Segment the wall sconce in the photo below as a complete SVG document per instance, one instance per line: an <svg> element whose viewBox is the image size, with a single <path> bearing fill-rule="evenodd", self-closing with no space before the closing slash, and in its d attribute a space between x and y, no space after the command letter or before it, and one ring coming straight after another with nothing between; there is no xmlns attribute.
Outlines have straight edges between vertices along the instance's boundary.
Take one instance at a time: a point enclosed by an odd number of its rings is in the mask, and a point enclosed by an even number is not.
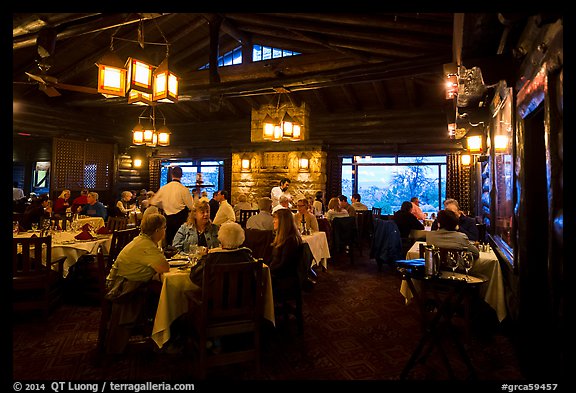
<svg viewBox="0 0 576 393"><path fill-rule="evenodd" d="M133 160L133 166L136 168L140 168L142 165L142 160L137 158Z"/></svg>
<svg viewBox="0 0 576 393"><path fill-rule="evenodd" d="M448 135L450 139L455 139L456 133L456 123L449 123L448 126Z"/></svg>
<svg viewBox="0 0 576 393"><path fill-rule="evenodd" d="M445 97L447 100L452 99L456 97L458 93L458 71L459 67L455 63L443 64L443 71L445 78L445 87L446 93Z"/></svg>
<svg viewBox="0 0 576 393"><path fill-rule="evenodd" d="M460 159L461 157L461 164L465 166L466 166L470 165L471 161L471 155L469 154L461 154Z"/></svg>
<svg viewBox="0 0 576 393"><path fill-rule="evenodd" d="M307 155L305 154L303 154L298 160L299 170L302 171L308 171L309 169L309 159Z"/></svg>
<svg viewBox="0 0 576 393"><path fill-rule="evenodd" d="M482 153L483 150L482 137L481 135L470 135L472 136L467 136L467 142L468 150L473 154L478 154Z"/></svg>
<svg viewBox="0 0 576 393"><path fill-rule="evenodd" d="M241 170L244 171L249 171L251 168L251 160L248 158L247 157L243 157L241 160Z"/></svg>
<svg viewBox="0 0 576 393"><path fill-rule="evenodd" d="M507 150L508 146L509 139L507 135L496 135L494 138L494 147L497 153L498 152L504 152Z"/></svg>
<svg viewBox="0 0 576 393"><path fill-rule="evenodd" d="M466 136L468 151L472 154L482 154L484 151L484 122L480 122L476 124L469 123L473 128L469 130Z"/></svg>

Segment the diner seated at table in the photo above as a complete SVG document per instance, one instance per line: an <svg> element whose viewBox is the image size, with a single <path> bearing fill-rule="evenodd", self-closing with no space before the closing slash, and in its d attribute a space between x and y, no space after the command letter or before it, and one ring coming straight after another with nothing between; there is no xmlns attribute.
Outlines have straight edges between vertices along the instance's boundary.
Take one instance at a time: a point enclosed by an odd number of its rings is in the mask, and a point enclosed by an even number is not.
<svg viewBox="0 0 576 393"><path fill-rule="evenodd" d="M437 221L439 229L435 231L429 231L426 235L426 244L442 248L450 248L454 249L467 250L472 252L476 260L479 256L479 251L469 240L466 234L457 231L458 223L458 218L454 212L447 209L445 209L438 212Z"/></svg>
<svg viewBox="0 0 576 393"><path fill-rule="evenodd" d="M41 194L38 198L34 198L30 204L25 210L22 216L21 222L19 224L22 228L26 230L30 230L32 223L37 223L39 224L42 219L45 218L49 219L51 215L52 209L50 203L48 194Z"/></svg>
<svg viewBox="0 0 576 393"><path fill-rule="evenodd" d="M368 210L368 207L364 204L361 201L361 195L358 193L353 193L351 197L352 202L351 204L352 206L356 211L361 210L361 211Z"/></svg>
<svg viewBox="0 0 576 393"><path fill-rule="evenodd" d="M274 213L278 210L283 209L288 209L290 212L291 197L287 195L283 194L279 197L279 204L272 208L272 213Z"/></svg>
<svg viewBox="0 0 576 393"><path fill-rule="evenodd" d="M454 212L458 218L458 232L466 234L469 240L474 241L479 241L479 235L478 230L476 226L476 222L474 218L466 216L460 209L458 201L452 198L448 198L443 203L445 209L450 210ZM437 219L431 224L431 230L434 231L438 229Z"/></svg>
<svg viewBox="0 0 576 393"><path fill-rule="evenodd" d="M244 229L237 223L228 222L223 224L219 227L217 236L220 246L208 250L208 253L202 256L196 265L191 268L190 275L190 280L201 288L203 284L203 277L204 267L208 264L243 262L249 262L256 261L252 255L252 251L246 247L241 247L245 239Z"/></svg>
<svg viewBox="0 0 576 393"><path fill-rule="evenodd" d="M336 217L348 217L349 215L348 211L344 209L340 206L339 199L336 197L332 197L334 198L331 198L328 204L328 210L325 215L326 218L330 221L331 221Z"/></svg>
<svg viewBox="0 0 576 393"><path fill-rule="evenodd" d="M158 246L158 242L165 236L166 224L166 218L161 214L155 213L149 215L146 220L142 222L140 234L136 237L121 250L114 263L107 278L107 291L106 298L112 302L112 308L109 328L106 341L106 353L123 353L133 328L144 324L154 316L158 301L161 286L157 280L152 280L156 274L168 272L170 267L162 251Z"/></svg>
<svg viewBox="0 0 576 393"><path fill-rule="evenodd" d="M70 190L66 189L64 189L59 196L54 202L53 206L52 211L54 215L65 216L67 209L71 207L71 203L70 205L69 200L71 194Z"/></svg>
<svg viewBox="0 0 576 393"><path fill-rule="evenodd" d="M180 226L175 235L172 244L178 251L186 252L190 252L190 247L194 245L207 247L209 249L214 248L219 246L218 233L219 225L213 224L210 218L210 204L204 201L198 201L193 206L192 210L190 211L186 222Z"/></svg>
<svg viewBox="0 0 576 393"><path fill-rule="evenodd" d="M213 220L214 224L220 225L226 222L236 222L236 217L233 208L228 201L229 197L227 190L220 190L216 197L219 204L218 210Z"/></svg>
<svg viewBox="0 0 576 393"><path fill-rule="evenodd" d="M133 195L131 191L123 191L121 194L121 198L117 202L115 206L115 215L125 217L132 213L136 211L136 205L131 203Z"/></svg>
<svg viewBox="0 0 576 393"><path fill-rule="evenodd" d="M93 217L102 217L105 222L107 218L107 209L102 203L98 201L99 195L95 192L89 192L87 196L87 204L80 208L79 208L78 212L82 215Z"/></svg>
<svg viewBox="0 0 576 393"><path fill-rule="evenodd" d="M87 189L82 189L80 195L77 197L72 201L71 210L73 213L77 213L79 207L83 207L84 205L88 204L87 197L89 190Z"/></svg>
<svg viewBox="0 0 576 393"><path fill-rule="evenodd" d="M237 223L238 222L240 221L240 210L251 210L253 209L252 204L248 202L248 197L244 194L239 194L238 197L238 201L233 207L235 215L235 219Z"/></svg>
<svg viewBox="0 0 576 393"><path fill-rule="evenodd" d="M349 216L351 217L355 217L356 213L355 209L352 205L348 203L348 198L344 195L339 195L338 198L341 209L343 209L347 211Z"/></svg>
<svg viewBox="0 0 576 393"><path fill-rule="evenodd" d="M297 212L294 216L294 220L297 227L302 233L303 229L303 218L304 216L305 227L311 232L318 232L319 228L317 219L314 214L309 211L309 202L307 198L303 197L297 201Z"/></svg>
<svg viewBox="0 0 576 393"><path fill-rule="evenodd" d="M303 241L294 221L292 212L289 208L280 209L273 213L274 223L274 228L276 235L272 244L272 258L269 266L271 275L273 280L289 277L297 277L299 264L299 247Z"/></svg>
<svg viewBox="0 0 576 393"><path fill-rule="evenodd" d="M315 194L315 198L312 205L315 216L319 217L323 215L325 211L323 197L323 192L318 190Z"/></svg>
<svg viewBox="0 0 576 393"><path fill-rule="evenodd" d="M425 230L424 226L412 213L413 203L409 201L404 201L402 204L400 209L395 212L392 218L395 222L399 229L401 238L408 238L411 230Z"/></svg>
<svg viewBox="0 0 576 393"><path fill-rule="evenodd" d="M246 229L269 230L274 230L273 218L271 213L272 207L272 199L269 197L263 197L259 199L258 204L259 213L252 216L247 220L246 225Z"/></svg>

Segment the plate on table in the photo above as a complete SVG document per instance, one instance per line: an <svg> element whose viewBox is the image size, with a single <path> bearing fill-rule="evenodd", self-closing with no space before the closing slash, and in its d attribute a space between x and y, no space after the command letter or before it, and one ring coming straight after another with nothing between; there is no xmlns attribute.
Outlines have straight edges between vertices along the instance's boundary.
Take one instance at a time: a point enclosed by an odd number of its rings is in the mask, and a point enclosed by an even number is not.
<svg viewBox="0 0 576 393"><path fill-rule="evenodd" d="M184 266L188 264L188 260L186 259L172 259L168 260L170 267L179 267Z"/></svg>

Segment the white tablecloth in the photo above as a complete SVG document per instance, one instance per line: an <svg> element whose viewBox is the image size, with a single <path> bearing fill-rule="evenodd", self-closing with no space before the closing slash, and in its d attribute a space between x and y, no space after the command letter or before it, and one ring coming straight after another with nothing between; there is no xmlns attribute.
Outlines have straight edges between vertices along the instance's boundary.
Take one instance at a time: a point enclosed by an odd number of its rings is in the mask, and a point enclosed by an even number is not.
<svg viewBox="0 0 576 393"><path fill-rule="evenodd" d="M315 232L310 235L302 236L303 241L307 243L310 247L312 254L314 258L313 265L321 265L325 269L327 269L327 259L331 257L327 240L326 233L322 231L318 231L320 232Z"/></svg>
<svg viewBox="0 0 576 393"><path fill-rule="evenodd" d="M87 217L83 218L80 218L75 221L78 228L80 228L84 225L89 223L92 227L94 231L98 230L99 228L104 226L105 224L104 219L101 217Z"/></svg>
<svg viewBox="0 0 576 393"><path fill-rule="evenodd" d="M484 300L495 310L499 321L503 320L507 314L505 302L505 294L504 290L503 277L499 262L494 252L491 250L488 252L480 252L479 258L474 263L468 274L488 280L480 286L480 293ZM419 245L426 242L415 242L406 255L406 259L414 259L419 258ZM411 295L403 280L401 291L409 302Z"/></svg>
<svg viewBox="0 0 576 393"><path fill-rule="evenodd" d="M100 244L104 245L104 253L108 254L111 244L111 239L112 235L98 235L97 239L88 241L79 241L74 238L74 236L81 232L70 232L64 231L59 233L55 233L52 237L51 258L55 260L63 256L66 256L63 266L63 277L67 277L70 267L75 264L82 255L89 254L96 254ZM33 233L31 232L17 234L18 237L31 237ZM34 233L38 236L39 232Z"/></svg>
<svg viewBox="0 0 576 393"><path fill-rule="evenodd" d="M163 283L153 327L152 338L159 348L162 348L165 343L170 339L170 326L173 321L188 311L188 301L187 292L195 289L199 291L199 287L189 279L190 271L171 267L170 271L161 275L162 283ZM263 271L263 278L265 282L264 305L264 317L275 324L274 307L271 278L268 266L264 264Z"/></svg>

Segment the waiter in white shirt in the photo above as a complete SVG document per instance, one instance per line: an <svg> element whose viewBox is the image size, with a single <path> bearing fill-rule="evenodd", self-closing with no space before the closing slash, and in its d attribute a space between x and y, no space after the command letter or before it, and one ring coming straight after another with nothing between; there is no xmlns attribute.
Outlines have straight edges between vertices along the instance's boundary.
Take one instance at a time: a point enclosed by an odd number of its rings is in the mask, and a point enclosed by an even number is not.
<svg viewBox="0 0 576 393"><path fill-rule="evenodd" d="M287 192L290 182L290 179L286 178L284 178L280 180L280 185L272 188L271 192L272 206L273 208L277 206L279 203L280 197L283 195L287 197L290 201L292 199L291 195Z"/></svg>
<svg viewBox="0 0 576 393"><path fill-rule="evenodd" d="M179 166L173 166L171 173L171 181L160 188L150 200L150 205L154 205L163 210L166 217L166 244L171 246L173 238L180 227L187 219L189 211L193 208L193 198L188 188L181 184L182 170Z"/></svg>

